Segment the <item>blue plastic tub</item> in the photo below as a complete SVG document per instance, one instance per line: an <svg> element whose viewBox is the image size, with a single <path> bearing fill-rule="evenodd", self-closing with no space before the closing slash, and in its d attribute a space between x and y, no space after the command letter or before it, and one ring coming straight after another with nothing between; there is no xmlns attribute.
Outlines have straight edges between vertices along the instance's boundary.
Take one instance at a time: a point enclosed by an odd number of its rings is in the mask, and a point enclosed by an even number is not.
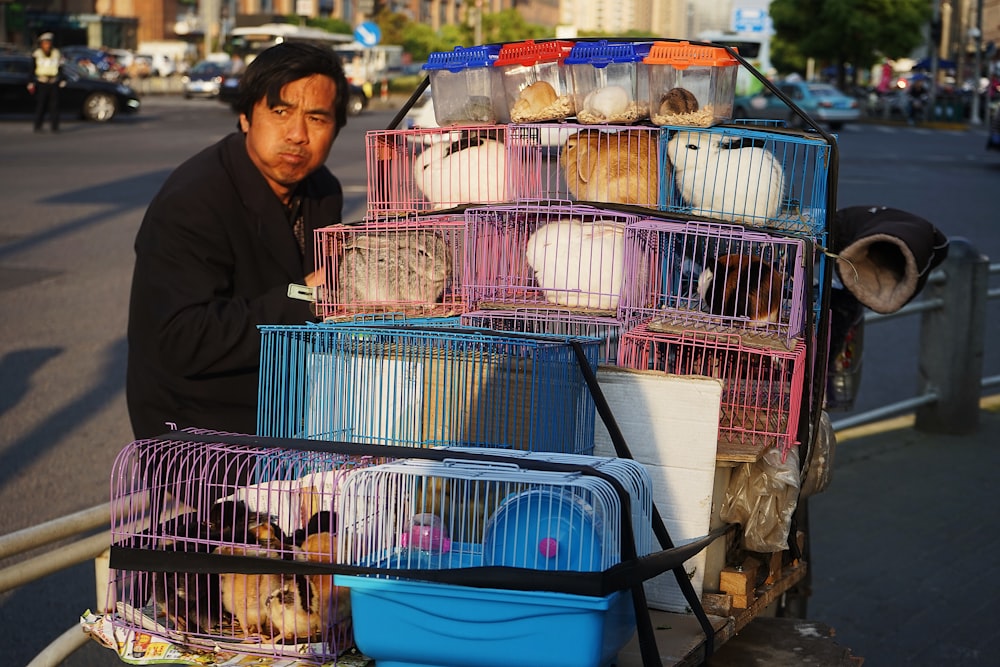
<svg viewBox="0 0 1000 667"><path fill-rule="evenodd" d="M549 667L609 667L635 632L635 619L630 592L617 592L604 598L545 592L484 589L405 580L335 575L335 585L350 587L355 641L361 652L375 660L378 667L509 667L513 665L545 665Z"/></svg>

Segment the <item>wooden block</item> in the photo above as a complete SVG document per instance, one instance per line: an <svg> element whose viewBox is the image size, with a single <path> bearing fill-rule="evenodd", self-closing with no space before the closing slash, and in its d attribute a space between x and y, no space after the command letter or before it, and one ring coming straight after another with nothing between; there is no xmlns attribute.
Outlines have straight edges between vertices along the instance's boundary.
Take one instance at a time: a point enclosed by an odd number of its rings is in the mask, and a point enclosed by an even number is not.
<svg viewBox="0 0 1000 667"><path fill-rule="evenodd" d="M731 611L733 606L732 596L727 594L713 593L704 593L702 596L702 605L707 614L725 617L731 615Z"/></svg>
<svg viewBox="0 0 1000 667"><path fill-rule="evenodd" d="M783 551L771 553L768 565L768 575L764 583L769 586L774 584L780 575L783 565Z"/></svg>
<svg viewBox="0 0 1000 667"><path fill-rule="evenodd" d="M735 609L747 609L750 603L753 599L752 595L749 596L745 595L732 595L732 607Z"/></svg>
<svg viewBox="0 0 1000 667"><path fill-rule="evenodd" d="M747 597L753 600L755 590L758 565L757 561L751 558L747 558L742 566L735 567L731 566L723 569L720 573L720 590L731 595ZM734 607L737 606L734 598Z"/></svg>

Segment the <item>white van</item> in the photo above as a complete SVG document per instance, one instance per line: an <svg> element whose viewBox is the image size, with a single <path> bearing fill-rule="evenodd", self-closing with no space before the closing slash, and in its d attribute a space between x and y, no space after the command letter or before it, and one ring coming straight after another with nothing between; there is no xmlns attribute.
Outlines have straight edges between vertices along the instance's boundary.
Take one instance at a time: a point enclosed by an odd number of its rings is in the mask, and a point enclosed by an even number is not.
<svg viewBox="0 0 1000 667"><path fill-rule="evenodd" d="M152 64L152 76L169 76L186 71L187 67L187 59L192 55L193 45L179 40L169 40L156 42L144 42L139 44L136 55L148 57Z"/></svg>

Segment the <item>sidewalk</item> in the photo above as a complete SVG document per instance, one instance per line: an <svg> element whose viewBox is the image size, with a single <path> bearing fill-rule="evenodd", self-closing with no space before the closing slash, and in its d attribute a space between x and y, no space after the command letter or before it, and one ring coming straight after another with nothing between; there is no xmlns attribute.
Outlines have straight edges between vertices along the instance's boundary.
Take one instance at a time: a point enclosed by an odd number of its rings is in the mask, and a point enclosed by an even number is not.
<svg viewBox="0 0 1000 667"><path fill-rule="evenodd" d="M969 436L932 435L916 431L902 419L840 433L833 480L828 490L810 499L812 587L807 616L834 628L838 642L865 660L865 665L996 665L996 647L1000 642L1000 627L993 618L996 571L1000 568L1000 516L998 512L997 474L1000 469L1000 399L984 399L978 432Z"/></svg>

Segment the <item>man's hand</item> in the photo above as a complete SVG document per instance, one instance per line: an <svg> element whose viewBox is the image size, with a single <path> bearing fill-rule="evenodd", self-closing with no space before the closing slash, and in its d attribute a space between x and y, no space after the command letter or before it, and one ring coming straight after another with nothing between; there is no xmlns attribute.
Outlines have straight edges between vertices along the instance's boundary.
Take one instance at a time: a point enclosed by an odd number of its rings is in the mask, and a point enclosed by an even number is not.
<svg viewBox="0 0 1000 667"><path fill-rule="evenodd" d="M28 90L30 94L34 94L35 90L35 85L32 81L27 84L27 90Z"/></svg>
<svg viewBox="0 0 1000 667"><path fill-rule="evenodd" d="M323 270L319 269L309 274L305 278L305 284L310 287L314 287L323 285L325 281L325 275Z"/></svg>

